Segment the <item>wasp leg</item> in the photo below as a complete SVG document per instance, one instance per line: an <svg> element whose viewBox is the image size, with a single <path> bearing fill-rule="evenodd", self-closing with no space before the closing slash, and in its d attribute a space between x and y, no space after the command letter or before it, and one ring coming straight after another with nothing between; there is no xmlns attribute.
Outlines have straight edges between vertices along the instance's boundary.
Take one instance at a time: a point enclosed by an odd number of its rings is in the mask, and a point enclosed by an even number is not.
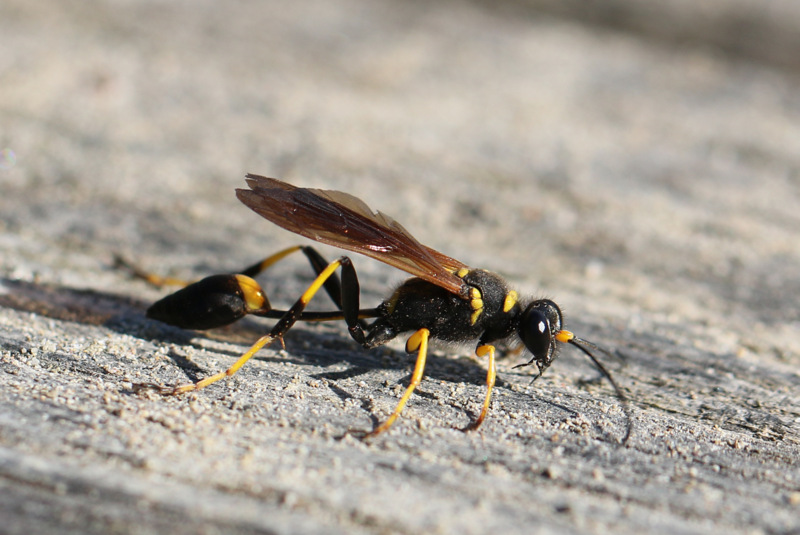
<svg viewBox="0 0 800 535"><path fill-rule="evenodd" d="M255 277L273 265L287 256L297 251L302 251L308 260L314 271L317 276L329 265L328 261L312 247L308 246L298 245L280 251L242 270L240 274L251 277ZM337 274L333 274L324 282L324 287L331 299L338 308L342 311L342 285Z"/></svg>
<svg viewBox="0 0 800 535"><path fill-rule="evenodd" d="M173 395L198 390L234 374L260 349L276 340L282 341L283 337L301 316L303 311L314 296L329 278L335 274L336 270L340 267L347 272L352 271L352 277L355 277L355 271L349 258L342 257L331 263L321 271L314 281L295 303L283 315L269 333L260 338L230 367L226 370L196 382L172 387L166 387L150 384L139 384L136 389L155 389L166 395ZM358 300L356 299L356 310L344 311L344 316L348 322L358 323Z"/></svg>
<svg viewBox="0 0 800 535"><path fill-rule="evenodd" d="M413 373L409 384L394 411L385 422L364 436L365 439L374 437L388 430L395 421L400 415L404 407L417 386L421 383L426 362L428 343L430 332L427 328L422 328L415 332L408 340L406 344L406 350L409 352L418 351L418 355Z"/></svg>
<svg viewBox="0 0 800 535"><path fill-rule="evenodd" d="M185 287L194 283L196 281L188 281L178 278L162 276L142 269L118 254L114 254L114 267L127 270L131 275L144 281L156 287L171 286L180 286ZM303 246L295 246L282 250L237 273L231 275L245 275L251 278L264 271L285 257L294 252L303 248ZM324 268L324 264L317 272ZM317 255L320 259L323 257Z"/></svg>
<svg viewBox="0 0 800 535"><path fill-rule="evenodd" d="M331 298L337 306L338 312L322 312L314 311L302 313L299 319L303 321L331 321L344 319L352 338L364 347L368 347L365 334L366 324L365 319L379 317L380 309L360 309L360 287L356 271L351 261L346 257L341 258L341 280L334 271L324 282L323 285ZM311 262L318 276L330 265L324 258L312 248L303 246L303 251ZM285 312L274 310L252 312L260 316L275 318L280 318Z"/></svg>
<svg viewBox="0 0 800 535"><path fill-rule="evenodd" d="M162 277L145 272L117 255L115 264L130 271L133 275L157 286L170 284L184 286L180 290L161 299L148 308L147 316L174 326L201 330L223 326L234 322L249 314L280 319L286 311L273 310L266 294L253 277L292 253L300 250L304 252L318 277L329 263L312 248L305 246L294 246L278 252L235 274L213 275L199 281L191 283L178 279ZM339 277L334 273L323 282L326 291L338 309L342 311L342 289ZM321 315L312 312L311 317L324 320L336 319L335 314L328 313ZM357 320L362 329L367 325L363 321Z"/></svg>
<svg viewBox="0 0 800 535"><path fill-rule="evenodd" d="M299 245L284 249L242 270L230 275L243 275L253 278L292 253L302 251L308 259L317 276L329 263L313 247ZM131 275L157 287L170 286L187 286L195 282L172 277L161 276L142 269L118 254L114 254L114 267L127 270ZM326 291L337 306L341 309L341 284L337 275L333 275L325 284Z"/></svg>
<svg viewBox="0 0 800 535"><path fill-rule="evenodd" d="M172 277L164 277L144 270L137 266L120 255L115 253L113 267L119 269L123 269L129 272L131 276L143 280L153 286L160 288L164 286L187 286L190 282L180 279Z"/></svg>
<svg viewBox="0 0 800 535"><path fill-rule="evenodd" d="M485 398L481 412L478 418L464 430L469 431L477 429L482 424L488 413L490 407L492 392L496 379L495 347L491 345L481 345L476 350L476 356L481 357L488 356L488 367L486 383L487 389Z"/></svg>
<svg viewBox="0 0 800 535"><path fill-rule="evenodd" d="M239 273L253 278L287 256L299 250L303 247L298 245L287 248L277 252L242 270Z"/></svg>

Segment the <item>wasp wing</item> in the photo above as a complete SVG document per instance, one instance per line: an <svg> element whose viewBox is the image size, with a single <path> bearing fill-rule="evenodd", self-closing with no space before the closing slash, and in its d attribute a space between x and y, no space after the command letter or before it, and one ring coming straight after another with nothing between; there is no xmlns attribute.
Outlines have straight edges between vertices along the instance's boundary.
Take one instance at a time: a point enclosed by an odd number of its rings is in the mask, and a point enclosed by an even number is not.
<svg viewBox="0 0 800 535"><path fill-rule="evenodd" d="M466 265L421 244L395 220L383 213L374 211L358 198L339 191L301 188L272 178L249 174L245 177L251 190L237 188L236 193L240 201L263 217L287 230L316 241L368 256L407 272L459 295L466 295L466 284L454 273Z"/></svg>

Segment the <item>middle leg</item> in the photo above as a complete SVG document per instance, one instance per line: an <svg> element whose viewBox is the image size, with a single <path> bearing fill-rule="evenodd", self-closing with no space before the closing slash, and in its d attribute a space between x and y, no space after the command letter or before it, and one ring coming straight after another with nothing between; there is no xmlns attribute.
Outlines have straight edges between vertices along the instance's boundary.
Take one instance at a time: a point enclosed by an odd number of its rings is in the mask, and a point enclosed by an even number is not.
<svg viewBox="0 0 800 535"><path fill-rule="evenodd" d="M420 384L425 368L430 330L423 328L415 332L408 340L406 344L406 350L409 352L418 351L418 355L413 373L409 384L394 411L385 422L364 436L365 439L372 438L388 430L395 421L400 415L404 407L417 386Z"/></svg>

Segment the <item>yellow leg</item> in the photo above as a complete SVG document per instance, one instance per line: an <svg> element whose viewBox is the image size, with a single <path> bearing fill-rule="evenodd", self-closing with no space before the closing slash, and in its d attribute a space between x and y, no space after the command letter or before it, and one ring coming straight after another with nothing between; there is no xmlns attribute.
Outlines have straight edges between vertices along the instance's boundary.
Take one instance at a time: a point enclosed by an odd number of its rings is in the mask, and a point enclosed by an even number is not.
<svg viewBox="0 0 800 535"><path fill-rule="evenodd" d="M161 276L144 270L126 260L126 259L119 255L114 256L115 267L126 269L135 277L143 280L156 287L171 286L187 286L193 282L177 278ZM243 270L242 273L252 277L264 271L276 263L290 254L302 249L303 246L297 245L280 251Z"/></svg>
<svg viewBox="0 0 800 535"><path fill-rule="evenodd" d="M418 355L414 370L409 384L391 416L381 425L363 437L365 438L372 438L388 430L395 421L400 415L405 405L415 389L420 383L423 376L426 361L428 342L430 332L427 328L422 328L415 332L408 340L406 344L406 350L409 352L418 351Z"/></svg>
<svg viewBox="0 0 800 535"><path fill-rule="evenodd" d="M122 256L114 254L114 267L127 270L131 275L144 281L151 285L159 288L165 286L186 286L191 283L181 279L170 277L163 277L143 270L131 263Z"/></svg>
<svg viewBox="0 0 800 535"><path fill-rule="evenodd" d="M267 269L290 254L302 249L303 246L297 245L285 249L278 252L241 271L251 277L254 277Z"/></svg>
<svg viewBox="0 0 800 535"><path fill-rule="evenodd" d="M476 356L481 357L488 356L489 361L487 375L487 388L485 400L480 414L476 421L466 428L467 431L477 429L483 422L488 413L491 402L492 391L496 381L495 347L491 345L483 345L476 348Z"/></svg>
<svg viewBox="0 0 800 535"><path fill-rule="evenodd" d="M319 275L289 310L283 316L268 334L258 339L255 344L230 367L226 370L193 383L189 383L173 387L166 387L150 384L143 384L137 385L138 388L157 389L160 393L168 395L179 394L198 390L234 374L260 349L277 339L282 340L283 336L294 324L300 316L305 307L324 284L326 280L334 274L344 260L340 259L330 263Z"/></svg>
<svg viewBox="0 0 800 535"><path fill-rule="evenodd" d="M189 383L173 387L158 387L159 392L166 395L176 395L201 389L222 379L233 375L259 350L276 339L273 335L269 334L259 338L257 342L229 368L224 371L205 378L195 383Z"/></svg>

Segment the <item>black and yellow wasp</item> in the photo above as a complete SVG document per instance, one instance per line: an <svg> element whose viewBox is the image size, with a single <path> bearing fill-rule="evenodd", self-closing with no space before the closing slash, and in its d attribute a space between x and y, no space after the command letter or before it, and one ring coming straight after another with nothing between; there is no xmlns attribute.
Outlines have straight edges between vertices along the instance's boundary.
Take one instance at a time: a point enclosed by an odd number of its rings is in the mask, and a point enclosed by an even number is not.
<svg viewBox="0 0 800 535"><path fill-rule="evenodd" d="M312 240L371 257L413 275L376 308L361 309L359 283L352 261L345 255L329 263L310 246L298 246L283 250L236 274L214 275L188 285L152 305L146 313L149 317L178 327L201 330L227 325L249 314L278 319L269 333L261 337L229 369L193 383L172 387L145 384L138 387L155 389L165 394L177 394L197 390L235 373L261 348L283 337L297 321L344 320L353 339L365 348L380 346L403 333L410 333L405 350L418 353L416 363L410 382L390 417L364 436L372 437L386 431L396 420L423 376L430 339L461 343L476 343L476 355L488 359L487 388L481 412L469 429L478 428L487 416L496 375L496 342L520 341L533 357L525 365L535 364L540 376L557 357L557 342L573 344L586 354L611 383L619 397L625 397L608 372L586 347L597 347L562 328L562 312L555 302L544 298L524 303L499 275L485 270L475 269L421 244L395 220L380 212L375 212L359 199L344 192L302 188L271 178L248 174L248 189L236 189L238 199L262 217L290 231ZM273 309L265 293L253 277L288 255L301 250L308 258L316 273L316 279L288 310ZM327 291L339 310L328 312L305 311L307 305L322 287ZM153 276L139 274L154 282Z"/></svg>

